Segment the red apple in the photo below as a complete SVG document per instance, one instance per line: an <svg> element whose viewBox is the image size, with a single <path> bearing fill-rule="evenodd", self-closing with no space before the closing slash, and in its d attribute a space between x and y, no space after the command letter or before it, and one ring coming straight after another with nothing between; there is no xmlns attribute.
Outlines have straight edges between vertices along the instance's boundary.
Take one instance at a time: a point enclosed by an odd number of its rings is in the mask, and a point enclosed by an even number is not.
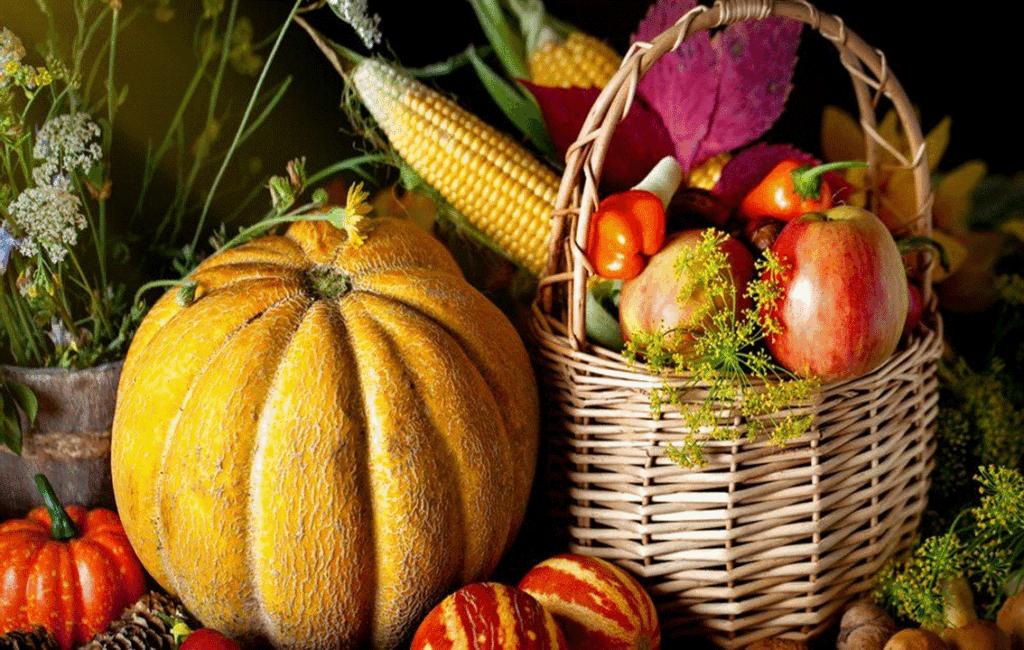
<svg viewBox="0 0 1024 650"><path fill-rule="evenodd" d="M711 325L712 315L718 311L731 307L739 312L751 304L746 295L746 287L754 272L754 262L751 254L743 244L731 236L721 233L722 241L718 246L726 255L729 268L721 270L722 277L731 276L736 292L735 299L725 300L708 295L702 286L694 286L695 268L678 268L677 262L681 256L691 253L699 246L706 232L717 232L712 229L700 228L675 233L666 242L662 249L650 258L647 265L639 275L624 282L620 293L619 316L624 339L628 341L641 333L664 334L670 347L684 353L689 350L697 333L704 331Z"/></svg>
<svg viewBox="0 0 1024 650"><path fill-rule="evenodd" d="M876 368L893 354L899 342L908 313L908 284L900 253L892 236L881 220L869 211L843 204L822 212L807 213L787 224L770 249L785 269L780 278L782 293L778 301L767 307L764 314L778 323L782 330L767 337L768 348L781 365L800 376L817 379L826 383L857 378Z"/></svg>
<svg viewBox="0 0 1024 650"><path fill-rule="evenodd" d="M908 278L908 311L902 334L904 339L908 338L922 318L923 308L923 299L920 290L916 284Z"/></svg>

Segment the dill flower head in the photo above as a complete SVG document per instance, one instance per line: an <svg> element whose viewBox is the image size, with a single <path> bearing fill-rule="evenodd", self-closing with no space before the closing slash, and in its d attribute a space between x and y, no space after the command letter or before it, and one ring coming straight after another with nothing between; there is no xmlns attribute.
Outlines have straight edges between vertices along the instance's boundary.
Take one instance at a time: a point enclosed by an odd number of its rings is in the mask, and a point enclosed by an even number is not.
<svg viewBox="0 0 1024 650"><path fill-rule="evenodd" d="M983 466L978 469L978 480L982 497L980 505L975 514L980 526L991 526L996 529L1012 532L1024 530L1024 479L1016 469L996 466Z"/></svg>
<svg viewBox="0 0 1024 650"><path fill-rule="evenodd" d="M101 134L100 127L85 113L75 113L55 116L46 122L37 132L33 155L37 162L42 161L33 168L33 180L40 186L58 186L68 190L69 176L76 171L87 173L102 156L102 150L97 140Z"/></svg>
<svg viewBox="0 0 1024 650"><path fill-rule="evenodd" d="M51 186L26 188L8 208L8 212L12 220L25 235L16 241L17 248L24 256L35 257L43 249L55 264L64 259L69 249L76 244L78 231L86 227L86 221L81 211L81 199L69 192L63 187Z"/></svg>

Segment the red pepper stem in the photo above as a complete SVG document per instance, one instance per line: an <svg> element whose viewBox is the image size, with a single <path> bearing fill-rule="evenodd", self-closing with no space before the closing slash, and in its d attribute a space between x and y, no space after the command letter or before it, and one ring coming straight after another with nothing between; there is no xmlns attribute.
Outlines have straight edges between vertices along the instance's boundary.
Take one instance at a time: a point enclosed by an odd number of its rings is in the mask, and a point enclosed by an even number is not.
<svg viewBox="0 0 1024 650"><path fill-rule="evenodd" d="M51 520L51 537L57 541L64 541L74 538L78 532L74 523L63 507L48 480L43 474L36 474L34 478L36 485L39 490Z"/></svg>
<svg viewBox="0 0 1024 650"><path fill-rule="evenodd" d="M841 161L822 164L814 167L806 166L797 167L791 171L794 192L805 199L820 199L822 174L839 169L858 167L865 167L866 163L859 161Z"/></svg>

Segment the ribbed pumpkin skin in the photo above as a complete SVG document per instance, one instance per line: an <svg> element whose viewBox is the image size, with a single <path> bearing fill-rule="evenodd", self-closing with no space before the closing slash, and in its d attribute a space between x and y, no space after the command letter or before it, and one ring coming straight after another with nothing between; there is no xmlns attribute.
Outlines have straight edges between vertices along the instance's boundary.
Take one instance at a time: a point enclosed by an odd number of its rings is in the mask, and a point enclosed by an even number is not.
<svg viewBox="0 0 1024 650"><path fill-rule="evenodd" d="M518 583L518 588L533 596L543 607L551 613L563 631L570 650L659 650L661 635L656 607L651 597L634 577L622 568L604 559L572 553L565 553L548 558L529 570Z"/></svg>
<svg viewBox="0 0 1024 650"><path fill-rule="evenodd" d="M470 584L449 595L426 616L418 628L411 643L410 650L569 650L563 634L550 613L526 592L501 583L483 582Z"/></svg>
<svg viewBox="0 0 1024 650"><path fill-rule="evenodd" d="M361 246L350 246L342 232L322 222L295 222L284 236L268 236L209 258L191 276L198 284L195 301L182 308L173 291L159 299L141 324L124 363L112 436L112 476L118 508L127 532L147 571L207 625L237 638L292 648L390 648L407 639L422 616L449 591L489 575L522 523L535 465L539 420L536 387L525 347L507 318L467 282L442 244L408 221L381 218ZM316 293L311 271L330 268L348 275L351 289L334 298Z"/></svg>

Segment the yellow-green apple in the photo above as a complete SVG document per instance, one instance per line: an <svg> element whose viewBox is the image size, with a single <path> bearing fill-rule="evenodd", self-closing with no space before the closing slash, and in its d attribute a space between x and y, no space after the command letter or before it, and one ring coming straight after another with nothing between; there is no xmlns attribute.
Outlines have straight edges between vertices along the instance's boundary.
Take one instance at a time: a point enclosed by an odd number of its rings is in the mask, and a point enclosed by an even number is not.
<svg viewBox="0 0 1024 650"><path fill-rule="evenodd" d="M660 251L651 257L643 271L637 276L624 282L620 293L619 316L623 337L627 342L642 333L661 335L668 348L685 353L691 350L695 336L712 325L712 315L724 309L735 309L738 317L751 305L750 300L746 295L746 287L754 272L754 261L750 252L740 241L731 236L711 228L700 228L682 231L671 236ZM696 279L703 273L707 273L709 261L696 253L704 238L712 235L718 238L717 248L724 254L726 262L718 274L721 278L730 279L735 290L734 295L710 295L703 284ZM689 264L678 264L683 259L690 259Z"/></svg>
<svg viewBox="0 0 1024 650"><path fill-rule="evenodd" d="M856 378L876 368L892 355L899 343L908 314L908 283L900 253L892 236L882 221L871 212L854 206L841 205L822 212L809 212L786 224L770 249L783 268L777 279L781 284L781 296L762 310L762 316L773 320L781 329L765 337L769 350L781 365L798 375L830 383Z"/></svg>

